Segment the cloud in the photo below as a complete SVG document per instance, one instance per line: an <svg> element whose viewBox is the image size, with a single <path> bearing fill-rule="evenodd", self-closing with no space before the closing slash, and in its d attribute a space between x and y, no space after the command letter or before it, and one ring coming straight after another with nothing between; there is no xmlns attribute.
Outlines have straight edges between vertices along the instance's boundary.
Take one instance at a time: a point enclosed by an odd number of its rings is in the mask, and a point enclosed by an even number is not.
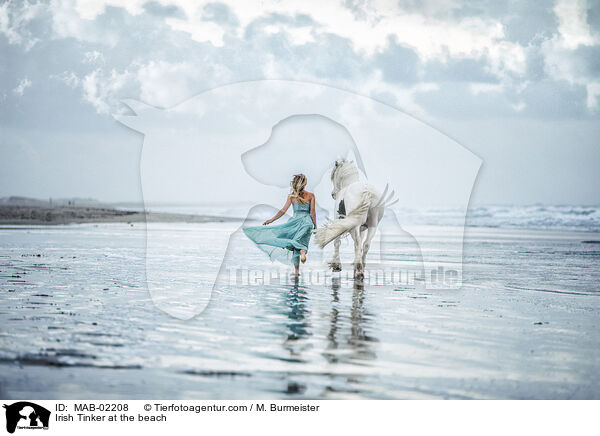
<svg viewBox="0 0 600 436"><path fill-rule="evenodd" d="M216 47L220 47L224 45L223 38L225 31L221 25L207 20L192 21L185 18L170 18L166 18L166 22L173 30L187 32L195 42L209 42Z"/></svg>
<svg viewBox="0 0 600 436"><path fill-rule="evenodd" d="M556 81L550 78L534 82L531 82L524 86L507 88L501 84L456 82L438 84L436 88L417 90L414 95L414 101L423 108L426 114L453 119L472 119L496 117L510 117L514 116L550 119L584 119L589 118L590 114L586 105L586 87L582 85L571 84L564 80Z"/></svg>
<svg viewBox="0 0 600 436"><path fill-rule="evenodd" d="M395 82L414 83L419 79L420 61L419 57L413 49L398 44L394 38L390 38L388 47L383 51L376 55L375 60L375 65L381 69L383 73L383 77L390 82Z"/></svg>
<svg viewBox="0 0 600 436"><path fill-rule="evenodd" d="M128 71L120 72L113 70L107 72L100 68L84 76L80 82L83 92L83 96L86 101L93 105L96 110L99 114L110 114L113 108L117 106L117 98L129 89L135 88L134 78L134 74Z"/></svg>
<svg viewBox="0 0 600 436"><path fill-rule="evenodd" d="M51 17L53 35L54 39L73 38L82 42L98 44L114 47L119 38L119 34L110 28L102 28L96 19L97 13L92 13L87 9L74 0L52 0L48 6ZM99 13L104 11L104 7L101 2L87 2L86 5L94 11Z"/></svg>
<svg viewBox="0 0 600 436"><path fill-rule="evenodd" d="M236 30L238 38L256 20L272 15L292 17L311 17L313 28L319 32L334 34L351 40L356 50L371 55L385 48L389 37L395 37L398 43L412 48L424 59L449 56L468 57L478 57L485 53L498 64L504 64L511 68L519 68L520 46L504 40L504 32L502 24L496 20L486 16L465 16L458 19L446 16L439 12L450 10L437 2L419 3L421 10L406 8L406 3L398 5L388 1L358 2L320 2L317 7L311 2L296 2L273 0L248 0L232 3L228 6L210 1L173 0L164 3L183 11L184 18L168 18L167 22L176 30L183 30L191 34L195 40L212 42L216 45L222 44L223 16L229 17L229 21L239 23ZM91 3L80 0L74 0L73 9L84 19L90 20L104 13L107 6L119 4L132 14L137 15L142 11L145 1L135 0L125 3L114 0L104 0ZM299 44L305 40L310 29L303 29L298 40ZM432 14L426 13L427 9L435 9L439 13Z"/></svg>
<svg viewBox="0 0 600 436"><path fill-rule="evenodd" d="M537 116L579 113L579 105L567 104L564 112L533 107L544 102L539 92L571 99L580 98L590 114L597 110L600 89L597 34L594 30L595 13L582 2L557 2L555 6L535 2L483 1L476 3L402 0L398 2L350 0L318 3L259 0L221 2L182 0L132 0L126 3L115 0L52 0L47 4L22 5L8 1L0 7L0 31L9 45L24 48L29 40L44 48L10 56L14 72L0 71L4 83L14 83L26 75L40 87L48 79L80 92L83 99L103 115L120 109L119 99L133 97L163 107L174 105L198 92L236 81L276 78L317 82L367 94L420 115L430 109L440 116L483 116L500 113L504 116ZM458 92L465 92L465 104L473 104L473 109L464 108L456 112L450 104ZM37 32L42 22L50 35ZM436 94L442 99L437 103L430 100Z"/></svg>
<svg viewBox="0 0 600 436"><path fill-rule="evenodd" d="M443 61L439 60L433 60L424 65L423 80L439 82L474 82L479 83L483 82L498 83L500 79L492 70L489 65L489 61L485 56L479 59L460 59L449 58Z"/></svg>
<svg viewBox="0 0 600 436"><path fill-rule="evenodd" d="M558 18L559 22L559 31L561 39L561 43L565 48L572 49L576 48L580 45L593 45L597 43L596 38L591 34L590 27L587 21L587 11L585 7L585 2L581 0L558 0L553 10Z"/></svg>
<svg viewBox="0 0 600 436"><path fill-rule="evenodd" d="M180 8L174 5L164 5L156 1L149 1L145 3L144 2L143 7L145 11L153 15L164 17L171 17L184 18L185 14Z"/></svg>
<svg viewBox="0 0 600 436"><path fill-rule="evenodd" d="M556 80L564 80L572 86L585 87L586 91L585 101L588 109L595 111L599 110L600 86L600 78L598 74L598 59L588 57L598 55L600 46L600 38L592 33L587 17L587 11L584 0L559 0L553 9L559 22L558 33L541 44L541 51L544 57L546 74Z"/></svg>
<svg viewBox="0 0 600 436"><path fill-rule="evenodd" d="M32 83L29 79L25 77L26 78L22 79L16 88L14 88L13 92L20 96L24 94L25 89L31 86L33 84Z"/></svg>
<svg viewBox="0 0 600 436"><path fill-rule="evenodd" d="M84 53L84 63L95 65L93 64L104 64L105 60L104 55L100 52L96 50L92 50L94 51L89 51Z"/></svg>
<svg viewBox="0 0 600 436"><path fill-rule="evenodd" d="M147 0L132 0L125 2L118 0L97 0L93 1L85 0L68 0L64 1L58 1L64 5L69 5L81 18L88 20L93 20L99 15L105 13L108 7L117 7L125 9L130 15L138 15L144 12L144 6L147 2Z"/></svg>
<svg viewBox="0 0 600 436"><path fill-rule="evenodd" d="M540 81L531 83L522 91L517 95L527 103L525 114L532 116L550 118L585 118L588 116L587 93L586 86L565 81L555 81L551 79L547 79Z"/></svg>
<svg viewBox="0 0 600 436"><path fill-rule="evenodd" d="M62 73L50 76L51 79L56 79L64 83L71 88L75 88L78 87L81 81L79 77L72 71L64 71Z"/></svg>
<svg viewBox="0 0 600 436"><path fill-rule="evenodd" d="M315 81L322 83L339 78L361 83L368 77L373 77L374 68L381 70L383 81L407 87L423 79L427 83L446 73L453 76L444 80L457 80L463 72L470 72L470 67L479 67L470 79L478 82L504 80L524 75L527 65L525 49L518 44L506 40L502 23L487 16L447 15L454 8L446 8L430 1L426 6L431 16L405 3L397 7L387 2L347 2L343 4L325 2L316 8L309 4L273 1L232 3L194 2L179 0L148 5L137 1L129 2L126 11L136 15L143 9L163 10L167 7L177 8L177 16L168 16L163 22L173 30L187 34L195 42L208 45L195 48L206 59L206 52L213 54L207 62L220 65L221 78L244 79L238 72L242 61L248 70L245 78L255 78L253 62L261 65L262 77L276 77ZM192 70L182 64L194 64L193 60L174 61L155 56L143 62L138 77L143 80L144 95L154 98L161 104L181 97ZM105 16L114 2L108 1L100 8L101 2L90 8L79 2L70 9L78 12L83 21ZM167 76L178 80L171 86L173 97L168 99L158 88ZM225 80L209 80L224 85ZM406 94L406 90L399 90L399 94Z"/></svg>
<svg viewBox="0 0 600 436"><path fill-rule="evenodd" d="M203 15L204 19L209 20L222 25L226 25L236 27L239 25L237 18L234 13L229 6L223 3L217 2L206 4L203 9Z"/></svg>
<svg viewBox="0 0 600 436"><path fill-rule="evenodd" d="M170 107L183 101L202 90L198 84L198 77L219 76L226 81L231 74L226 67L212 64L207 60L183 61L174 63L163 61L151 61L141 66L136 74L136 80L140 85L140 97L142 101L148 102L155 106L164 107ZM213 72L206 71L214 68L220 70Z"/></svg>
<svg viewBox="0 0 600 436"><path fill-rule="evenodd" d="M0 34L4 35L8 40L10 44L24 45L26 50L30 50L39 40L36 36L35 38L29 28L30 23L38 17L42 12L44 7L40 2L32 3L26 2L22 3L10 0L0 4Z"/></svg>

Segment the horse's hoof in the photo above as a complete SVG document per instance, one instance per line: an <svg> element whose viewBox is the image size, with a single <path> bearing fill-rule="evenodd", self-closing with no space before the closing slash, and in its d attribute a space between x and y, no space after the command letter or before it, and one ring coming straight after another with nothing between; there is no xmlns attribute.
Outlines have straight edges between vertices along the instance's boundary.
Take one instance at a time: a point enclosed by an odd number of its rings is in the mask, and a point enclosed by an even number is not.
<svg viewBox="0 0 600 436"><path fill-rule="evenodd" d="M333 272L338 272L342 271L342 267L340 263L334 262L329 263L329 265Z"/></svg>

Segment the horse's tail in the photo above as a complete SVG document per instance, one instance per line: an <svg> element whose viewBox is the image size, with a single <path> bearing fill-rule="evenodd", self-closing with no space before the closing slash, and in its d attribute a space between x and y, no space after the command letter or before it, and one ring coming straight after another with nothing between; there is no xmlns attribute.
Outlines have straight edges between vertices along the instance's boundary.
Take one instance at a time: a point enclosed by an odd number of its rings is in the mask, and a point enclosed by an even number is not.
<svg viewBox="0 0 600 436"><path fill-rule="evenodd" d="M361 200L356 208L346 215L346 217L334 220L328 223L316 231L315 236L315 240L320 247L322 248L335 239L345 233L363 224L366 220L367 215L373 199L372 194L367 190L361 195Z"/></svg>

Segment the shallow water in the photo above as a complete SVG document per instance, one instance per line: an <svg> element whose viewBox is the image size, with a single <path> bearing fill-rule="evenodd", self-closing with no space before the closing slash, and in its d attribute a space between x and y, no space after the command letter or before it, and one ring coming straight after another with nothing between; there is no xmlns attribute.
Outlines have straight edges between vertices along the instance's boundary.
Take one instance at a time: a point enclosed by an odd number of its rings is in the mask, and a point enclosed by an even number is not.
<svg viewBox="0 0 600 436"><path fill-rule="evenodd" d="M465 243L464 286L459 290L426 290L419 286L365 284L363 288L343 279L313 285L304 280L276 285L219 286L205 311L187 322L175 319L156 309L144 284L145 226L121 224L85 225L1 228L0 279L0 395L4 398L501 398L600 398L600 335L597 328L600 311L600 245L581 242L600 239L597 233L468 228ZM164 224L164 232L200 229L230 233L232 224L175 224ZM416 256L414 248L399 239L388 255L413 262ZM245 260L250 264L265 264L262 252L249 246ZM310 261L319 266L319 254L313 249ZM449 257L442 243L436 256ZM343 244L343 256L349 261L349 244ZM176 246L167 255L178 256Z"/></svg>

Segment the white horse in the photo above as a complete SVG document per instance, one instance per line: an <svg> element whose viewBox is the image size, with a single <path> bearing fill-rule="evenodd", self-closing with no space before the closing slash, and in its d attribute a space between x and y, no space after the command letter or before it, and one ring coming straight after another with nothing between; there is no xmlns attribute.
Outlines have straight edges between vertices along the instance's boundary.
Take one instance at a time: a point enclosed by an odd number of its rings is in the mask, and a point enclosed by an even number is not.
<svg viewBox="0 0 600 436"><path fill-rule="evenodd" d="M364 276L364 265L371 241L384 214L386 203L390 201L394 195L393 191L386 197L388 186L384 189L383 193L372 185L361 179L356 165L350 161L342 160L336 162L331 174L331 180L333 185L332 196L335 200L337 219L331 221L316 231L315 240L321 249L334 240L334 255L329 264L333 271L341 271L341 265L339 251L342 235L349 233L354 241L355 254L354 263L354 272L355 278L361 280ZM397 200L387 204L387 206L394 204Z"/></svg>

